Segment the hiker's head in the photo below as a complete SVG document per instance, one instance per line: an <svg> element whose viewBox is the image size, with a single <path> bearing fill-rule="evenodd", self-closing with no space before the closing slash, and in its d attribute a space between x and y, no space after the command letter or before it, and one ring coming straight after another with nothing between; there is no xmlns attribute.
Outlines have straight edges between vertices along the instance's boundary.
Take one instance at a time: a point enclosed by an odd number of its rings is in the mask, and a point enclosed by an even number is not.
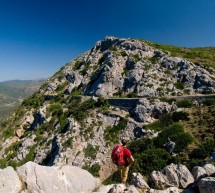
<svg viewBox="0 0 215 193"><path fill-rule="evenodd" d="M123 138L122 137L121 142L124 147L129 141L129 139L127 138Z"/></svg>

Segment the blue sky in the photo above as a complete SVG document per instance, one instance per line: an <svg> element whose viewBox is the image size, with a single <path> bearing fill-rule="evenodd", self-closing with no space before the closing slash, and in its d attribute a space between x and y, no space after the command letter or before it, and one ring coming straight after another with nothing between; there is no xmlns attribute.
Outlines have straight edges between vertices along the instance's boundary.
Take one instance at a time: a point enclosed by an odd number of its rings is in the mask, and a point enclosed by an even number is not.
<svg viewBox="0 0 215 193"><path fill-rule="evenodd" d="M215 0L111 0L106 1L96 0L0 0L0 81L15 79L31 79L49 77L61 68L65 64L82 53L90 49L98 41L108 35L120 37L126 37L143 39L159 43L188 47L194 47L215 46Z"/></svg>

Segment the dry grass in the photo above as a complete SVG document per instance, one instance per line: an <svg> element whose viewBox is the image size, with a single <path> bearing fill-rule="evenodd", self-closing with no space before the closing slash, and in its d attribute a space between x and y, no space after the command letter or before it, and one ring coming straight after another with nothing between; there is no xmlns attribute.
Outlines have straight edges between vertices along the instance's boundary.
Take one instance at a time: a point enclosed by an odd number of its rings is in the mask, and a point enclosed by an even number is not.
<svg viewBox="0 0 215 193"><path fill-rule="evenodd" d="M207 138L211 138L215 132L215 105L211 106L208 106L193 108L188 109L187 111L190 115L190 120L188 121L184 121L183 124L186 131L187 132L191 134L194 138L194 140L193 144L191 144L190 148L192 149L196 147L198 145L204 142Z"/></svg>

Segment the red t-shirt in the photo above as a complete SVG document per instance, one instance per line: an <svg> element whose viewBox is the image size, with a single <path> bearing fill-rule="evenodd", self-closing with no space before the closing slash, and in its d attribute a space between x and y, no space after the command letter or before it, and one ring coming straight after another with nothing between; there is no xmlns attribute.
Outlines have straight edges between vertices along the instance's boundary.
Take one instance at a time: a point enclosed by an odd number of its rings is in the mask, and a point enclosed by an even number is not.
<svg viewBox="0 0 215 193"><path fill-rule="evenodd" d="M128 148L124 147L124 154L125 166L128 166L129 165L128 158L130 158L132 156L131 152Z"/></svg>

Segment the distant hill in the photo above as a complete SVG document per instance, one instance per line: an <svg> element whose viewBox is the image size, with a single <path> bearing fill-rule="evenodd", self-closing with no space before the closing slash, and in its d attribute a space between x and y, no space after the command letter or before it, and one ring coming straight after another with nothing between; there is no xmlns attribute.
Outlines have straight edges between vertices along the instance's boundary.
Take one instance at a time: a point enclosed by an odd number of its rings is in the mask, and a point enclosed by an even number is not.
<svg viewBox="0 0 215 193"><path fill-rule="evenodd" d="M35 91L37 91L45 79L41 79L37 80L12 80L8 81L0 82L0 120L6 116L11 112L16 109L17 106L21 103L23 99L28 97L32 95Z"/></svg>

